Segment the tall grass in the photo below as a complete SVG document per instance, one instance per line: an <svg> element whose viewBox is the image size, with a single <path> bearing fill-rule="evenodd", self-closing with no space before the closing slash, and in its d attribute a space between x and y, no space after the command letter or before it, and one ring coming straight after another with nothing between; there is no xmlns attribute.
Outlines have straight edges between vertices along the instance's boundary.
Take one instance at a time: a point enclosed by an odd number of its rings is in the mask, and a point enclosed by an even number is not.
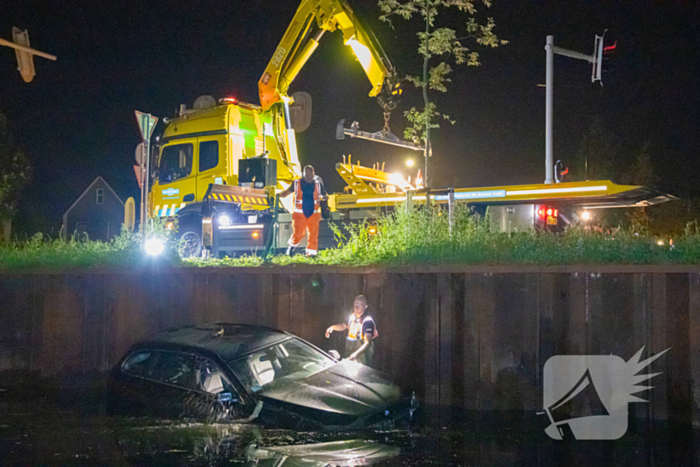
<svg viewBox="0 0 700 467"><path fill-rule="evenodd" d="M159 224L151 225L151 231L169 239L166 254L155 261L186 267L217 266L243 266L313 264L343 266L459 265L500 264L550 265L561 264L700 264L700 224L690 223L683 234L675 239L672 247L665 238L664 246L657 244L657 239L642 231L620 229L611 234L594 233L579 226L569 227L562 235L530 231L511 234L491 233L487 220L473 214L464 206L455 210L453 227L450 232L448 213L441 207L430 209L417 208L410 210L400 209L370 222L352 226L344 233L336 231L342 246L320 252L314 259L298 255L291 258L283 255L274 256L267 264L258 256L205 260L178 260L172 233ZM138 266L150 261L142 251L140 234L123 233L108 244L75 237L68 241L49 240L39 235L25 242L0 246L0 269L28 268L107 267Z"/></svg>
<svg viewBox="0 0 700 467"><path fill-rule="evenodd" d="M594 233L581 226L574 226L559 234L530 231L508 234L490 232L488 220L471 213L467 207L459 207L455 210L453 227L450 232L448 212L444 208L436 207L432 209L417 208L412 210L399 209L372 222L353 226L345 235L340 234L341 247L323 251L315 258L276 256L271 262L278 265L299 264L316 264L357 266L378 265L390 266L452 264L523 264L527 265L584 264L700 264L700 228L697 223L691 224L683 235L675 239L672 247L665 238L664 245L659 245L656 238L644 232L631 229L617 229L611 234ZM219 266L255 265L263 263L259 258L246 257L196 263L201 266L215 264Z"/></svg>
<svg viewBox="0 0 700 467"><path fill-rule="evenodd" d="M17 241L9 244L0 242L0 269L50 268L122 267L146 265L151 259L144 254L141 234L122 230L121 234L108 242L92 241L85 235L74 235L68 240L50 238L39 233L25 241ZM154 223L149 228L149 235L155 235L165 240L167 247L164 255L159 261L174 264L181 264L180 260L177 256L172 233L166 232L162 223Z"/></svg>

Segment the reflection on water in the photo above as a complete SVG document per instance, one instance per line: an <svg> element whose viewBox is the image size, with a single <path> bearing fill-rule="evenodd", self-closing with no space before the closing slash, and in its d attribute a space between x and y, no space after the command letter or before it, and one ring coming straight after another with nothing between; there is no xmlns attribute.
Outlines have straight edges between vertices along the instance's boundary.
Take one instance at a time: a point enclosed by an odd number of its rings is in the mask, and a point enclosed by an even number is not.
<svg viewBox="0 0 700 467"><path fill-rule="evenodd" d="M370 465L393 466L428 465L493 465L506 466L611 465L658 466L695 465L699 458L694 445L700 440L694 430L663 425L650 425L631 420L629 432L619 441L554 441L544 433L548 421L541 417L520 414L513 416L459 413L453 410L440 413L423 410L416 426L409 430L346 432L300 432L272 429L243 424L214 424L105 416L101 397L13 394L0 390L0 465L234 465L279 466Z"/></svg>

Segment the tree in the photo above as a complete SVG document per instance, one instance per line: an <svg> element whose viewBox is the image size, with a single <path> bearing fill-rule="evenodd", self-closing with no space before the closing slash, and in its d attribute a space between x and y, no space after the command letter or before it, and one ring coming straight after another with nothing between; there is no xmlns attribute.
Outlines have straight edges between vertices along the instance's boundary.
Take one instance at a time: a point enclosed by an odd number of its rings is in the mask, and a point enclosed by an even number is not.
<svg viewBox="0 0 700 467"><path fill-rule="evenodd" d="M622 183L646 186L654 186L658 181L658 177L656 176L654 167L649 150L651 143L649 140L643 142L629 170L622 174L621 179Z"/></svg>
<svg viewBox="0 0 700 467"><path fill-rule="evenodd" d="M476 5L481 4L488 8L491 4L491 0L377 0L381 13L380 20L391 23L391 19L396 16L408 21L416 15L423 19L424 24L422 30L416 34L419 40L418 53L423 59L421 75L409 75L404 78L422 90L423 108L412 107L404 113L410 125L404 132L404 138L415 141L421 139L425 145L425 171L424 176L425 186L429 186L429 157L431 153L431 129L438 129L440 119L455 124L449 116L438 111L434 102L430 99L429 91L446 92L452 70L451 63L458 65L479 66L479 53L462 45L464 40L473 41L482 46L495 47L508 43L499 39L494 32L495 24L492 18L488 18L482 25L476 19ZM456 16L447 14L450 9L457 9L466 20L464 37L459 37L456 30L446 27L436 27L438 16L443 13L453 21ZM431 67L431 58L436 58L440 60L438 64Z"/></svg>
<svg viewBox="0 0 700 467"><path fill-rule="evenodd" d="M26 154L15 145L8 127L8 121L4 114L0 111L0 224L11 220L15 213L20 197L22 189L28 184L32 176L32 167Z"/></svg>
<svg viewBox="0 0 700 467"><path fill-rule="evenodd" d="M609 180L614 178L614 163L618 153L618 146L615 141L613 136L606 130L601 117L596 117L593 121L583 138L578 153L578 158L580 162L582 176L576 178L583 180Z"/></svg>

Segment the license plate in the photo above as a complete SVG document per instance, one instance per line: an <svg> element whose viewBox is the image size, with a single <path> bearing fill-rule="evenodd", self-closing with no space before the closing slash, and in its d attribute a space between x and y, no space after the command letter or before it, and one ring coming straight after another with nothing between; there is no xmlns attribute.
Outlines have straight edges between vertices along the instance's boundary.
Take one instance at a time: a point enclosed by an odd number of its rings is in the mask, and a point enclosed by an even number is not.
<svg viewBox="0 0 700 467"><path fill-rule="evenodd" d="M557 218L552 217L548 217L547 220L547 224L550 225L557 225Z"/></svg>

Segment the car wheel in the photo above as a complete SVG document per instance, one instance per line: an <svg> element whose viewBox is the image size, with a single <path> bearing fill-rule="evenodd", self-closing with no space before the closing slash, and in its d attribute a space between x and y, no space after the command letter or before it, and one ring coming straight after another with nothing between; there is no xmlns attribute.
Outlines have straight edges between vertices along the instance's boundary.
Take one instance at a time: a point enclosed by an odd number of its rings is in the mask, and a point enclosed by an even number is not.
<svg viewBox="0 0 700 467"><path fill-rule="evenodd" d="M184 259L191 258L197 258L201 257L203 245L202 244L201 236L192 229L186 229L182 235L180 236L178 250L179 256Z"/></svg>

